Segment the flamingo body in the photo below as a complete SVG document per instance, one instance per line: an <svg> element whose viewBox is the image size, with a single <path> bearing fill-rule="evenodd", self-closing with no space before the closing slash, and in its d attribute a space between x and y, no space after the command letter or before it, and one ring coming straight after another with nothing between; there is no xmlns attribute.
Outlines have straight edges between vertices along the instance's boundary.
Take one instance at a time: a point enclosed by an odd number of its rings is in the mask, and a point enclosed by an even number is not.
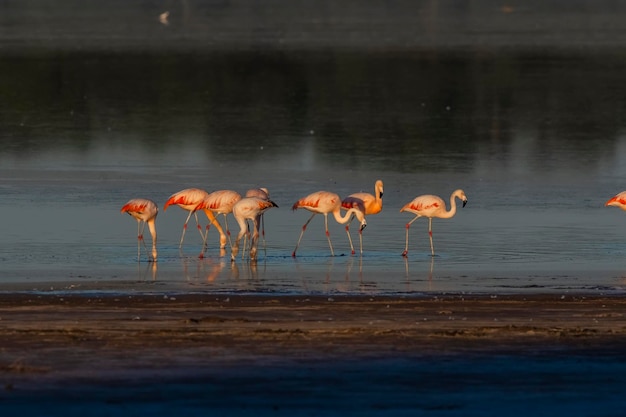
<svg viewBox="0 0 626 417"><path fill-rule="evenodd" d="M196 188L189 188L180 191L170 196L164 205L164 211L166 211L167 207L171 205L176 205L184 210L189 211L189 213L183 227L179 248L181 248L183 243L188 222L192 214L195 216L197 227L203 241L203 248L201 255L203 254L206 243L206 237L202 230L197 215L198 206L209 194L204 190Z"/></svg>
<svg viewBox="0 0 626 417"><path fill-rule="evenodd" d="M375 193L374 195L362 192L351 194L342 201L341 205L342 209L348 210L352 208L356 209L362 212L364 216L377 214L381 212L383 207L383 183L381 180L377 180L375 184ZM351 248L353 255L355 252L352 243L352 241L349 230L349 226L354 217L353 215L346 226L346 232L347 232ZM359 231L360 247L360 252L363 253L362 236L362 227Z"/></svg>
<svg viewBox="0 0 626 417"><path fill-rule="evenodd" d="M409 229L411 224L420 217L427 217L429 220L429 234L431 249L431 255L434 256L434 250L432 238L432 219L436 217L439 218L452 218L456 213L456 197L463 201L463 207L467 204L467 198L463 190L457 189L452 194L450 198L450 210L447 210L445 202L439 197L435 195L423 195L419 196L401 208L399 212L410 212L417 216L406 224L406 245L402 256L406 256L408 252L408 243Z"/></svg>
<svg viewBox="0 0 626 417"><path fill-rule="evenodd" d="M323 214L325 218L325 230L331 252L331 256L334 256L334 252L330 238L328 227L328 214L332 213L336 221L342 225L350 221L352 215L355 215L361 223L361 228L365 228L366 224L365 217L361 211L355 208L350 208L344 216L340 215L341 207L341 198L337 194L326 191L318 191L307 196L299 200L292 206L292 210L303 208L313 213L307 222L303 225L299 240L292 254L294 258L303 235L309 223L316 214Z"/></svg>
<svg viewBox="0 0 626 417"><path fill-rule="evenodd" d="M146 224L148 224L152 239L152 258L148 260L156 262L157 260L157 251L156 247L157 239L157 234L155 225L155 221L158 214L158 207L152 200L146 199L139 198L128 201L121 209L121 213L127 213L137 220L138 224L138 261L140 258L140 242L143 242L145 248L145 242L143 238L143 231Z"/></svg>
<svg viewBox="0 0 626 417"><path fill-rule="evenodd" d="M231 260L234 261L239 249L239 244L242 237L249 233L247 225L247 220L253 221L253 234L250 240L250 260L256 260L258 238L260 225L259 221L264 212L271 208L278 207L272 200L256 197L244 197L234 204L232 211L234 217L239 224L240 230L231 251ZM245 244L244 251L245 253Z"/></svg>
<svg viewBox="0 0 626 417"><path fill-rule="evenodd" d="M228 228L227 215L232 212L234 204L238 202L241 198L240 194L231 190L219 190L208 194L198 206L198 210L202 209L205 213L213 225L217 228L220 235L220 248L225 248L227 240L230 240L230 232ZM215 214L223 214L225 223L226 235L215 218Z"/></svg>
<svg viewBox="0 0 626 417"><path fill-rule="evenodd" d="M608 200L605 204L605 206L614 206L626 211L626 191L623 191Z"/></svg>
<svg viewBox="0 0 626 417"><path fill-rule="evenodd" d="M256 197L268 201L270 200L270 195L268 189L264 187L250 189L246 192L245 197ZM264 215L265 214L261 213L260 221L261 225L261 232L263 243L264 250L266 250L265 232L264 225Z"/></svg>

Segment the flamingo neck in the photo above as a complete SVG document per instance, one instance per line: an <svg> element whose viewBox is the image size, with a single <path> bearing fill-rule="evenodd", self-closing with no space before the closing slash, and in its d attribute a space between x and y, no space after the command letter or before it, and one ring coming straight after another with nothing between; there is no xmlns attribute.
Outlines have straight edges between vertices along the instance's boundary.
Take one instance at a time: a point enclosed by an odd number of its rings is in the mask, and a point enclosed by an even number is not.
<svg viewBox="0 0 626 417"><path fill-rule="evenodd" d="M362 213L358 210L354 208L347 210L344 216L342 216L339 207L337 210L333 211L333 214L335 219L339 224L343 224L347 223L350 219L352 214L355 214L359 219L360 221L360 217L359 214Z"/></svg>
<svg viewBox="0 0 626 417"><path fill-rule="evenodd" d="M450 210L448 210L443 213L438 217L442 218L449 218L453 217L456 213L457 209L456 200L456 198L454 194L450 196Z"/></svg>

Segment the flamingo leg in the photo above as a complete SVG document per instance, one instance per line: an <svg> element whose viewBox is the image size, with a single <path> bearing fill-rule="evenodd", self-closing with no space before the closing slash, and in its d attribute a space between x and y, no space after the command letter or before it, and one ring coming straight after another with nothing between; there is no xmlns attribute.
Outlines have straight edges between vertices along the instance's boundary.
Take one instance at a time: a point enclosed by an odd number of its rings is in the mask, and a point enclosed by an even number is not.
<svg viewBox="0 0 626 417"><path fill-rule="evenodd" d="M364 229L360 228L359 231L360 248L360 252L362 256L363 253L363 247L362 230Z"/></svg>
<svg viewBox="0 0 626 417"><path fill-rule="evenodd" d="M263 243L263 247L265 256L266 256L266 242L265 238L264 221L264 216L262 213L260 218L261 226L261 231Z"/></svg>
<svg viewBox="0 0 626 417"><path fill-rule="evenodd" d="M250 247L250 261L255 263L256 259L258 242L259 234L259 227L260 225L259 220L259 216L257 216L253 221L253 230L254 230L252 235Z"/></svg>
<svg viewBox="0 0 626 417"><path fill-rule="evenodd" d="M228 238L229 244L231 247L232 248L231 234L228 227L227 219L227 215L228 214L224 213L225 226L226 230L226 234Z"/></svg>
<svg viewBox="0 0 626 417"><path fill-rule="evenodd" d="M325 212L325 229L326 237L327 237L331 253L331 257L332 255L334 258L334 253L330 237L330 234L328 228L328 224L327 215Z"/></svg>
<svg viewBox="0 0 626 417"><path fill-rule="evenodd" d="M351 249L351 252L354 256L355 252L349 229L350 224L354 217L354 214L352 214L345 228L349 241Z"/></svg>
<svg viewBox="0 0 626 417"><path fill-rule="evenodd" d="M141 220L138 219L137 222L138 229L137 234L137 245L138 251L137 260L139 263L140 259L140 241L143 240L142 235L142 231L140 227L141 223Z"/></svg>
<svg viewBox="0 0 626 417"><path fill-rule="evenodd" d="M207 209L203 209L208 219L213 226L217 229L220 236L220 249L224 249L226 246L227 239L225 234L222 228L212 211ZM208 229L207 231L207 242L208 240ZM231 251L232 249L232 244L231 246Z"/></svg>
<svg viewBox="0 0 626 417"><path fill-rule="evenodd" d="M317 213L313 213L311 217L308 220L302 227L301 233L295 248L292 254L292 258L296 256L296 252L298 248L304 233L305 232L308 225L313 218Z"/></svg>
<svg viewBox="0 0 626 417"><path fill-rule="evenodd" d="M246 219L246 231L243 238L244 238L244 245L242 253L242 261L244 260L245 256L245 254L248 242L250 240L250 236L249 225L248 221Z"/></svg>
<svg viewBox="0 0 626 417"><path fill-rule="evenodd" d="M432 234L432 217L430 217L429 220L429 235L431 250L431 256L435 257L434 256L434 250Z"/></svg>
<svg viewBox="0 0 626 417"><path fill-rule="evenodd" d="M416 215L416 217L406 224L406 230L405 249L403 253L402 252L402 256L407 256L409 243L409 229L411 224L420 217L422 217L420 215Z"/></svg>
<svg viewBox="0 0 626 417"><path fill-rule="evenodd" d="M200 234L203 241L202 252L204 252L207 246L206 237L205 233L203 233L202 228L202 226L201 226L198 218L197 211L194 211L193 214L194 214L197 226L197 228Z"/></svg>
<svg viewBox="0 0 626 417"><path fill-rule="evenodd" d="M179 249L183 247L182 246L184 239L185 233L187 229L187 225L191 216L193 212L191 211L190 211L186 220L183 226L183 229L180 242L179 245Z"/></svg>

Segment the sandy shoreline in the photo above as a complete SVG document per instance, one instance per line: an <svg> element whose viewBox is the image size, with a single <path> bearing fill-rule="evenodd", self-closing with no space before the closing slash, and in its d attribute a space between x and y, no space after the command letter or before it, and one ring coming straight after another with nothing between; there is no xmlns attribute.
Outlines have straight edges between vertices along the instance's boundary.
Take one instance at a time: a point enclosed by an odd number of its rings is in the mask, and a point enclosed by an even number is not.
<svg viewBox="0 0 626 417"><path fill-rule="evenodd" d="M144 369L225 364L245 358L255 361L282 358L319 360L340 357L378 357L390 355L415 355L521 351L532 349L620 349L626 341L626 298L615 296L558 296L546 295L502 296L444 296L415 298L332 296L179 295L172 297L158 295L108 296L5 294L0 296L0 376L26 378L30 375L92 375L97 371Z"/></svg>
<svg viewBox="0 0 626 417"><path fill-rule="evenodd" d="M4 414L82 416L198 414L210 410L220 415L299 415L410 415L460 411L472 415L525 415L538 411L563 412L565 406L574 415L588 415L616 409L626 388L624 347L626 343L626 296L564 295L462 296L447 295L411 297L243 295L188 294L172 296L158 295L98 295L5 293L0 295L0 409Z"/></svg>

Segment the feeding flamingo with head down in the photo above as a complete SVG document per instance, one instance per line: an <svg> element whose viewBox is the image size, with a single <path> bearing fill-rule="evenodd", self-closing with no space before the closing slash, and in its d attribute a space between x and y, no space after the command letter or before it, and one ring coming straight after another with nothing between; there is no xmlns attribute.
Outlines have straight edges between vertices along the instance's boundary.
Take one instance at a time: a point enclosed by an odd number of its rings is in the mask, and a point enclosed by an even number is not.
<svg viewBox="0 0 626 417"><path fill-rule="evenodd" d="M244 235L249 236L247 220L253 221L253 234L250 240L250 261L256 260L258 240L260 224L259 220L266 210L277 206L272 200L256 197L244 197L234 204L232 212L239 225L240 229L231 251L231 260L234 261L238 253L240 240ZM245 252L245 243L244 245L244 254Z"/></svg>
<svg viewBox="0 0 626 417"><path fill-rule="evenodd" d="M270 202L270 195L268 189L264 187L258 188L250 189L246 192L245 197L255 197L263 199ZM266 245L265 242L264 218L264 214L261 213L260 224L261 222L261 237L262 235L264 250Z"/></svg>
<svg viewBox="0 0 626 417"><path fill-rule="evenodd" d="M129 200L121 209L122 213L126 212L127 213L137 220L138 230L137 239L138 237L138 262L140 259L140 254L141 250L140 243L142 243L147 250L143 236L143 231L147 223L152 239L152 259L149 255L149 261L157 262L157 251L156 247L157 239L157 234L155 225L155 221L158 214L158 206L151 200L138 198Z"/></svg>
<svg viewBox="0 0 626 417"><path fill-rule="evenodd" d="M325 221L325 230L332 257L334 253L328 229L328 214L332 213L336 221L341 224L347 223L354 214L361 223L361 230L367 225L365 218L362 212L354 208L349 209L343 218L340 213L341 209L341 200L338 194L326 191L318 191L307 196L299 200L292 206L292 210L303 208L314 213L302 227L302 231L292 255L294 258L303 235L308 225L316 214L323 214Z"/></svg>
<svg viewBox="0 0 626 417"><path fill-rule="evenodd" d="M206 237L199 222L197 214L198 206L209 194L204 190L196 188L188 188L171 195L164 205L164 211L166 211L167 207L171 205L177 205L184 210L189 211L189 214L183 226L183 229L179 246L180 249L183 243L188 222L192 214L195 216L197 227L203 241L203 252L206 245Z"/></svg>
<svg viewBox="0 0 626 417"><path fill-rule="evenodd" d="M218 230L220 235L220 248L222 249L226 247L227 238L232 249L232 242L230 242L230 233L227 221L227 214L231 213L234 205L237 202L241 199L241 195L235 191L229 190L219 190L208 194L198 206L198 210L203 209L208 218L215 218L215 214L223 214L225 223L226 233L225 235L217 220L214 224Z"/></svg>
<svg viewBox="0 0 626 417"><path fill-rule="evenodd" d="M363 193L363 192L351 194L343 200L341 205L343 209L347 210L353 208L362 212L364 216L369 215L377 214L382 210L383 204L383 183L381 180L377 180L375 184L375 194ZM354 215L352 215L346 226L346 230L350 243L352 254L355 253L349 229L350 224L354 217ZM360 249L360 253L363 254L362 233L363 227L359 228Z"/></svg>
<svg viewBox="0 0 626 417"><path fill-rule="evenodd" d="M463 207L467 204L467 198L463 190L457 189L452 194L450 198L450 210L446 210L445 202L439 197L434 195L424 195L416 197L415 199L400 209L400 212L411 212L417 216L406 224L406 244L405 249L402 255L406 257L408 252L409 230L411 224L420 217L428 217L429 221L429 236L432 256L434 256L434 250L432 236L432 220L434 217L441 218L450 218L454 216L456 212L456 197L463 201Z"/></svg>

